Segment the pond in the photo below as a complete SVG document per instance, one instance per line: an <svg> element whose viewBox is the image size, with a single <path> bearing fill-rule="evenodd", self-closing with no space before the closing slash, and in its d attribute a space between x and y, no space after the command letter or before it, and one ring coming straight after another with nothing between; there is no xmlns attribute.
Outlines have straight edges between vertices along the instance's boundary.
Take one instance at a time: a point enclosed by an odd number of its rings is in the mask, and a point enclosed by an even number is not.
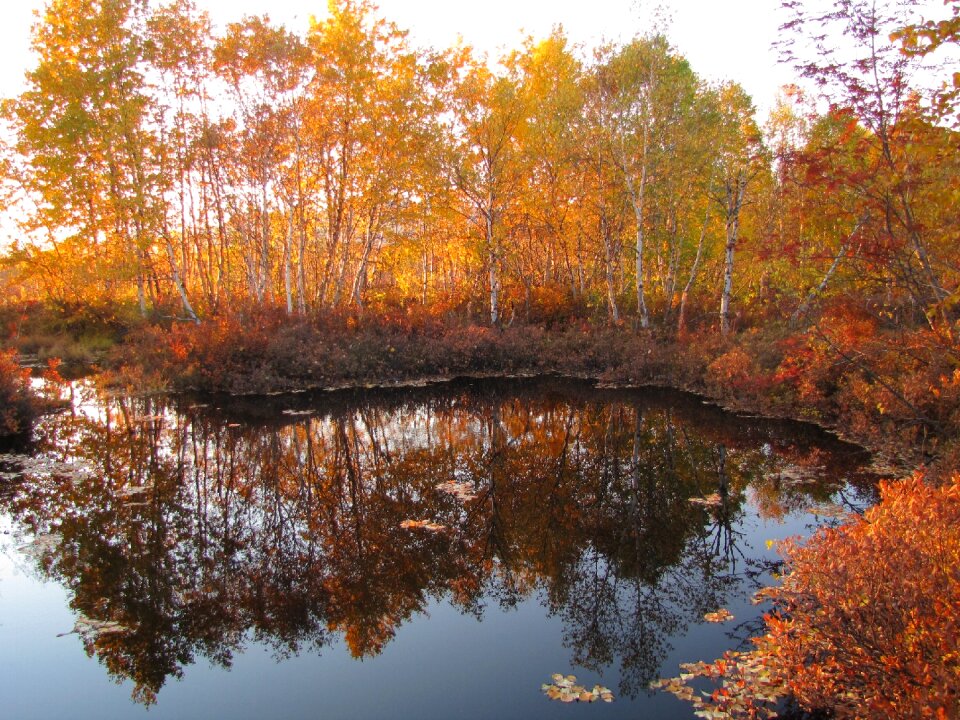
<svg viewBox="0 0 960 720"><path fill-rule="evenodd" d="M90 383L74 384L71 410L41 420L30 446L0 460L0 634L2 714L14 718L493 718L692 718L692 708L669 695L646 690L650 680L678 673L678 663L712 659L743 644L758 628L763 608L750 600L778 568L774 540L800 534L876 500L866 453L809 426L730 415L689 395L655 390L602 390L580 380L544 379L515 381L463 381L422 388L303 394L264 398L107 396ZM571 674L587 689L608 688L614 701L563 704L543 692L554 673ZM704 616L722 609L734 615L724 623L708 622Z"/></svg>

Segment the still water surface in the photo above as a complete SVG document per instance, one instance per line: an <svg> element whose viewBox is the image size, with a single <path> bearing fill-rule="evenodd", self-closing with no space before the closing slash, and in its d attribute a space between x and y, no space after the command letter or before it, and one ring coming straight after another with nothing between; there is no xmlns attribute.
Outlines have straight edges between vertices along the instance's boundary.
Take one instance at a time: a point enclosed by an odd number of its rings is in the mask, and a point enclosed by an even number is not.
<svg viewBox="0 0 960 720"><path fill-rule="evenodd" d="M31 447L0 461L0 638L2 715L13 718L525 718L692 718L690 706L645 688L656 677L676 674L678 663L717 657L750 637L763 610L749 599L776 569L777 554L767 541L803 533L875 498L865 453L806 426L732 416L685 395L652 390L612 391L569 380L466 382L404 391L360 391L254 399L106 397L90 384L76 385L73 410L42 420ZM582 685L610 687L615 702L562 705L540 691L553 673L574 674ZM724 607L735 616L725 624L708 623L703 616Z"/></svg>

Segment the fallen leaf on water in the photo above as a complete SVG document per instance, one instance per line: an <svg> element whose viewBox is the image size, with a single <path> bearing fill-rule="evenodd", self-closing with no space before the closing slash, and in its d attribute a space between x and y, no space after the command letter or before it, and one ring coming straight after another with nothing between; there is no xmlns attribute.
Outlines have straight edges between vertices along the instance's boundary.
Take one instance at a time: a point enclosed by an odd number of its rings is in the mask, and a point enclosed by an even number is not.
<svg viewBox="0 0 960 720"><path fill-rule="evenodd" d="M578 702L588 703L597 701L612 702L614 698L612 692L607 688L600 685L595 685L592 690L588 690L583 686L576 684L576 677L572 675L564 676L558 673L551 676L552 684L541 684L541 690L549 699L558 700L565 703Z"/></svg>
<svg viewBox="0 0 960 720"><path fill-rule="evenodd" d="M76 633L88 641L94 641L103 635L130 632L132 629L115 621L105 621L87 617L81 614L77 619L72 630L67 633L61 633L57 636L60 637Z"/></svg>
<svg viewBox="0 0 960 720"><path fill-rule="evenodd" d="M712 623L722 623L733 619L734 617L732 613L726 609L722 608L715 612L709 612L704 615L705 620Z"/></svg>
<svg viewBox="0 0 960 720"><path fill-rule="evenodd" d="M446 526L427 520L405 520L400 523L400 527L404 529L410 529L421 528L433 532L437 532L446 529Z"/></svg>
<svg viewBox="0 0 960 720"><path fill-rule="evenodd" d="M62 536L56 533L39 534L30 542L17 548L17 550L27 556L38 560L44 557L48 553L56 552L62 541Z"/></svg>
<svg viewBox="0 0 960 720"><path fill-rule="evenodd" d="M752 604L757 605L768 600L775 598L778 590L774 587L764 587L759 590L752 596L751 601Z"/></svg>
<svg viewBox="0 0 960 720"><path fill-rule="evenodd" d="M134 497L153 490L153 485L144 485L142 486L128 487L117 490L115 494L117 498L124 499Z"/></svg>

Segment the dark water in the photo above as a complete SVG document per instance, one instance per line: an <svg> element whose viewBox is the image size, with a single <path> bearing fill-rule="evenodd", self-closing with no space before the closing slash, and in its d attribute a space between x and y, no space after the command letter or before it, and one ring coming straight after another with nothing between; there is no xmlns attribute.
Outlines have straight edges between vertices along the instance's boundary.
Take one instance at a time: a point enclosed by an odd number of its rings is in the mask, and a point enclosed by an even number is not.
<svg viewBox="0 0 960 720"><path fill-rule="evenodd" d="M0 462L0 544L0 716L14 718L422 718L692 718L691 708L670 696L645 690L651 679L676 673L678 663L716 657L749 638L762 611L748 600L776 568L777 555L767 541L810 531L845 507L863 506L874 499L864 453L805 426L734 417L684 395L652 391L602 391L577 381L464 382L408 391L351 392L240 400L104 398L89 386L78 386L73 411L43 420L29 453ZM573 674L589 688L598 683L613 690L614 703L560 705L540 692L553 673ZM704 613L727 607L736 618L724 625L704 622Z"/></svg>

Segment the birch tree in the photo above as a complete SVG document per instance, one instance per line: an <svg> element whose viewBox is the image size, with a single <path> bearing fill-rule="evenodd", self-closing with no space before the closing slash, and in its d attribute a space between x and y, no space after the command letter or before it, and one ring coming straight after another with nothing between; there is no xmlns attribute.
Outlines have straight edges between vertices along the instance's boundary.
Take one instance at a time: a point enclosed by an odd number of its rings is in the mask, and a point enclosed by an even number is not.
<svg viewBox="0 0 960 720"><path fill-rule="evenodd" d="M717 159L717 180L714 190L714 198L723 213L725 233L723 280L719 313L721 334L727 335L731 329L730 311L735 265L735 254L740 235L743 208L748 201L747 191L751 184L767 167L761 134L753 118L754 110L750 98L740 86L734 83L726 83L719 89L718 96L720 119L716 140L718 152Z"/></svg>
<svg viewBox="0 0 960 720"><path fill-rule="evenodd" d="M43 228L52 243L68 241L99 266L98 275L107 286L121 286L133 280L141 315L147 315L149 295L155 298L157 286L149 253L163 209L154 164L154 140L145 124L149 100L145 83L143 59L146 4L143 0L103 0L93 3L70 0L51 0L41 22L35 26L32 44L38 65L27 73L27 89L17 98L5 104L5 113L17 131L16 149L25 161L21 181L36 201L35 226Z"/></svg>
<svg viewBox="0 0 960 720"><path fill-rule="evenodd" d="M515 78L495 76L484 63L475 59L468 53L457 59L448 108L450 117L447 129L450 137L450 148L443 166L451 182L467 203L473 224L479 229L488 278L490 324L496 326L501 322L501 296L502 266L505 252L504 235L504 218L509 205L515 198L521 179L519 140L527 110Z"/></svg>

